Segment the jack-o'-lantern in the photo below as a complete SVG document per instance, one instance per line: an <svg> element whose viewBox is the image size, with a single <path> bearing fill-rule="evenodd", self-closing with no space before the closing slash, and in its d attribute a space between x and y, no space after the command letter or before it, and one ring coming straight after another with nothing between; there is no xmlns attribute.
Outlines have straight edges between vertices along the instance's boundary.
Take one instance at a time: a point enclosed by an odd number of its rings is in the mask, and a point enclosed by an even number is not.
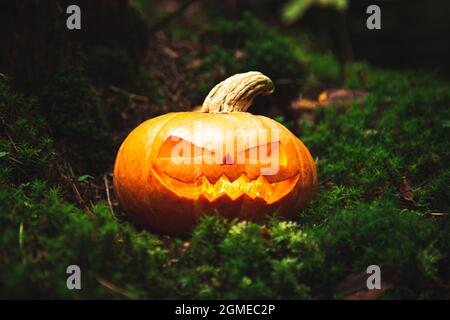
<svg viewBox="0 0 450 320"><path fill-rule="evenodd" d="M114 189L121 207L130 217L141 225L155 231L168 234L181 234L189 232L203 215L218 213L228 218L259 220L272 213L285 217L293 217L317 192L317 177L314 162L308 150L300 140L281 124L267 117L246 113L256 95L270 94L274 88L272 80L258 72L248 72L230 77L216 86L207 96L200 112L185 112L169 113L146 121L133 130L124 141L118 153L114 170Z"/></svg>

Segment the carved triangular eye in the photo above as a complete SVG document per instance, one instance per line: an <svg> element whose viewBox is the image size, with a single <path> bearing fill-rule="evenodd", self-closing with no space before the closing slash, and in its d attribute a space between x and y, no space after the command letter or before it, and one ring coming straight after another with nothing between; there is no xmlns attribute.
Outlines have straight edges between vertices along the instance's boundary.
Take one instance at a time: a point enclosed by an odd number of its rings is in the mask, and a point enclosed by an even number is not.
<svg viewBox="0 0 450 320"><path fill-rule="evenodd" d="M157 158L186 158L201 157L203 154L205 149L194 144L188 141L178 137L174 136L169 136L166 140L161 147L158 154Z"/></svg>
<svg viewBox="0 0 450 320"><path fill-rule="evenodd" d="M239 152L237 156L237 163L254 164L268 164L275 161L277 163L282 166L287 166L287 158L286 154L279 141L269 143L256 146Z"/></svg>

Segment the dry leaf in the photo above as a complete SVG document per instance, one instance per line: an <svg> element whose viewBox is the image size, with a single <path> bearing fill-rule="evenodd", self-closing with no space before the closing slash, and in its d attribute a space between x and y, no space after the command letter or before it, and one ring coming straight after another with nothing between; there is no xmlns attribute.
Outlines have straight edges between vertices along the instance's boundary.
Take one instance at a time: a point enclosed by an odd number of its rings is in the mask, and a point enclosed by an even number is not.
<svg viewBox="0 0 450 320"><path fill-rule="evenodd" d="M345 299L348 300L374 300L376 299L382 294L386 291L394 287L392 286L394 285L381 281L381 289L370 289L372 290L367 289L367 288L350 294L346 295Z"/></svg>
<svg viewBox="0 0 450 320"><path fill-rule="evenodd" d="M162 49L162 53L169 58L173 59L177 59L179 57L178 53L171 49L172 48L167 47L163 47Z"/></svg>
<svg viewBox="0 0 450 320"><path fill-rule="evenodd" d="M323 91L318 97L319 104L323 106L327 106L331 104L346 104L353 100L362 101L366 98L367 94L366 92L360 90L338 89L332 89Z"/></svg>
<svg viewBox="0 0 450 320"><path fill-rule="evenodd" d="M439 164L441 161L441 159L439 155L434 153L432 153L430 157L430 160L434 163Z"/></svg>
<svg viewBox="0 0 450 320"><path fill-rule="evenodd" d="M291 108L294 110L302 111L302 110L306 111L313 110L320 104L316 101L307 99L304 99L300 97L300 98L291 103Z"/></svg>
<svg viewBox="0 0 450 320"><path fill-rule="evenodd" d="M409 182L406 178L407 177L403 177L398 189L402 196L403 200L410 203L415 204L414 196L412 192L412 188Z"/></svg>
<svg viewBox="0 0 450 320"><path fill-rule="evenodd" d="M381 289L367 289L367 280L370 275L365 270L361 272L357 273L353 273L348 276L339 284L337 288L337 292L344 295L345 299L350 300L373 300L378 298L381 294L390 289L394 287L393 283L394 275L392 271L388 268L383 268L381 274Z"/></svg>
<svg viewBox="0 0 450 320"><path fill-rule="evenodd" d="M337 89L324 90L318 97L318 100L303 98L301 94L299 96L296 100L292 102L290 107L293 111L301 113L301 114L304 119L314 121L314 119L307 119L304 117L311 113L317 108L322 107L326 107L330 105L341 104L349 104L352 100L363 101L367 95L367 93L359 90Z"/></svg>

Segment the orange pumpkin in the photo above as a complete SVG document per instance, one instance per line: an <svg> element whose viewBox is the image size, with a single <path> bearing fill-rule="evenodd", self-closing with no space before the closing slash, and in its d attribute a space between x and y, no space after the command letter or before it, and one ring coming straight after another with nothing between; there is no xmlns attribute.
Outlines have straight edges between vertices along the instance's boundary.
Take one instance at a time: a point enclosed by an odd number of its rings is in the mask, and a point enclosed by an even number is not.
<svg viewBox="0 0 450 320"><path fill-rule="evenodd" d="M228 218L259 220L272 212L285 217L292 217L317 193L317 177L314 162L308 150L300 140L281 124L269 118L245 113L256 95L272 93L274 85L269 78L258 72L248 72L230 77L216 86L207 97L200 112L182 112L166 114L146 121L133 130L125 140L119 150L114 169L114 189L121 207L130 217L141 225L155 231L168 234L183 234L191 231L202 215L218 213Z"/></svg>

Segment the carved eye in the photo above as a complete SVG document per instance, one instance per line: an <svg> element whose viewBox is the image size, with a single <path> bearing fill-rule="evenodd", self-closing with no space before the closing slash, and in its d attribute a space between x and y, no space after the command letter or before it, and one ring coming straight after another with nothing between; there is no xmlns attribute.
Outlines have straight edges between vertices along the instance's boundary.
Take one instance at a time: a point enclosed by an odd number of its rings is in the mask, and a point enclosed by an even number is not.
<svg viewBox="0 0 450 320"><path fill-rule="evenodd" d="M170 136L163 144L158 154L158 158L166 158L175 160L177 159L192 159L196 157L201 157L204 152L204 148L195 145L190 142L178 137Z"/></svg>
<svg viewBox="0 0 450 320"><path fill-rule="evenodd" d="M257 164L261 165L270 164L274 162L278 163L281 166L287 166L287 158L286 154L279 141L274 142L256 146L245 150L238 153L237 158L239 163L246 164ZM246 162L240 162L244 160Z"/></svg>

